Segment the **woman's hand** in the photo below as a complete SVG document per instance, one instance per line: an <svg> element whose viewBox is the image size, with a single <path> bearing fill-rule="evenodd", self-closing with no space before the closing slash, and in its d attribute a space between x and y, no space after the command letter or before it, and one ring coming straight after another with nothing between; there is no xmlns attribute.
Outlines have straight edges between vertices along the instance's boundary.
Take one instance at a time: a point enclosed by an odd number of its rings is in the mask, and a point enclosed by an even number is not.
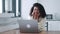
<svg viewBox="0 0 60 34"><path fill-rule="evenodd" d="M39 18L39 14L40 16L39 12L32 12L33 19L34 19L38 20Z"/></svg>

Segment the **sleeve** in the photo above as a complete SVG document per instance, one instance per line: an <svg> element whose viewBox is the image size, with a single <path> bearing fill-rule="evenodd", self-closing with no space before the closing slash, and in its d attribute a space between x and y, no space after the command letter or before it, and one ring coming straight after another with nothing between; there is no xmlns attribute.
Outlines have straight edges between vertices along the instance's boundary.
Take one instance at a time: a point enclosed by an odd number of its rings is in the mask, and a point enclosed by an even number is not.
<svg viewBox="0 0 60 34"><path fill-rule="evenodd" d="M44 18L42 18L40 22L38 24L38 29L41 31L45 31L46 29L45 30L46 19Z"/></svg>

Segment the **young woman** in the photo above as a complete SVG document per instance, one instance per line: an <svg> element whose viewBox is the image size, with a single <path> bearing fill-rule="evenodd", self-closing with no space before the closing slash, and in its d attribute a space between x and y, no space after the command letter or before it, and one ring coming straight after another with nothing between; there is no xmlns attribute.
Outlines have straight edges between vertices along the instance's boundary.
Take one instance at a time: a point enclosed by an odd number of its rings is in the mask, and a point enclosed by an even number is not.
<svg viewBox="0 0 60 34"><path fill-rule="evenodd" d="M39 3L34 3L32 8L31 9L30 14L31 18L38 21L38 28L40 31L44 31L45 29L45 22L46 18L45 20L46 13L43 6Z"/></svg>

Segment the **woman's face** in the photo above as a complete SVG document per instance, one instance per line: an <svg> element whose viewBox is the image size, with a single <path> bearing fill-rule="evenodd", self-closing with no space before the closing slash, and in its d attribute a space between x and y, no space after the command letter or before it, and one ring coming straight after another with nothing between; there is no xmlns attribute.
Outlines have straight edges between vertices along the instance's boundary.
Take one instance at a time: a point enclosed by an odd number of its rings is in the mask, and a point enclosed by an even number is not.
<svg viewBox="0 0 60 34"><path fill-rule="evenodd" d="M32 15L34 19L38 19L40 14L39 11L38 7L34 7L32 14Z"/></svg>

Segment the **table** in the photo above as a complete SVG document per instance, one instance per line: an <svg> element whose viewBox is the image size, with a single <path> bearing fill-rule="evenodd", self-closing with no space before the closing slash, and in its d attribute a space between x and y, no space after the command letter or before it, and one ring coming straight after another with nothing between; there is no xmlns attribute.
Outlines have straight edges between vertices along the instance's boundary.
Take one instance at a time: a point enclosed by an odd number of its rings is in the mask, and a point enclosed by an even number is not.
<svg viewBox="0 0 60 34"><path fill-rule="evenodd" d="M34 33L19 33L22 34L60 34L60 32L58 31L44 31L46 32Z"/></svg>
<svg viewBox="0 0 60 34"><path fill-rule="evenodd" d="M60 31L43 31L39 33L22 33L18 30L8 30L10 31L0 32L0 34L60 34Z"/></svg>

